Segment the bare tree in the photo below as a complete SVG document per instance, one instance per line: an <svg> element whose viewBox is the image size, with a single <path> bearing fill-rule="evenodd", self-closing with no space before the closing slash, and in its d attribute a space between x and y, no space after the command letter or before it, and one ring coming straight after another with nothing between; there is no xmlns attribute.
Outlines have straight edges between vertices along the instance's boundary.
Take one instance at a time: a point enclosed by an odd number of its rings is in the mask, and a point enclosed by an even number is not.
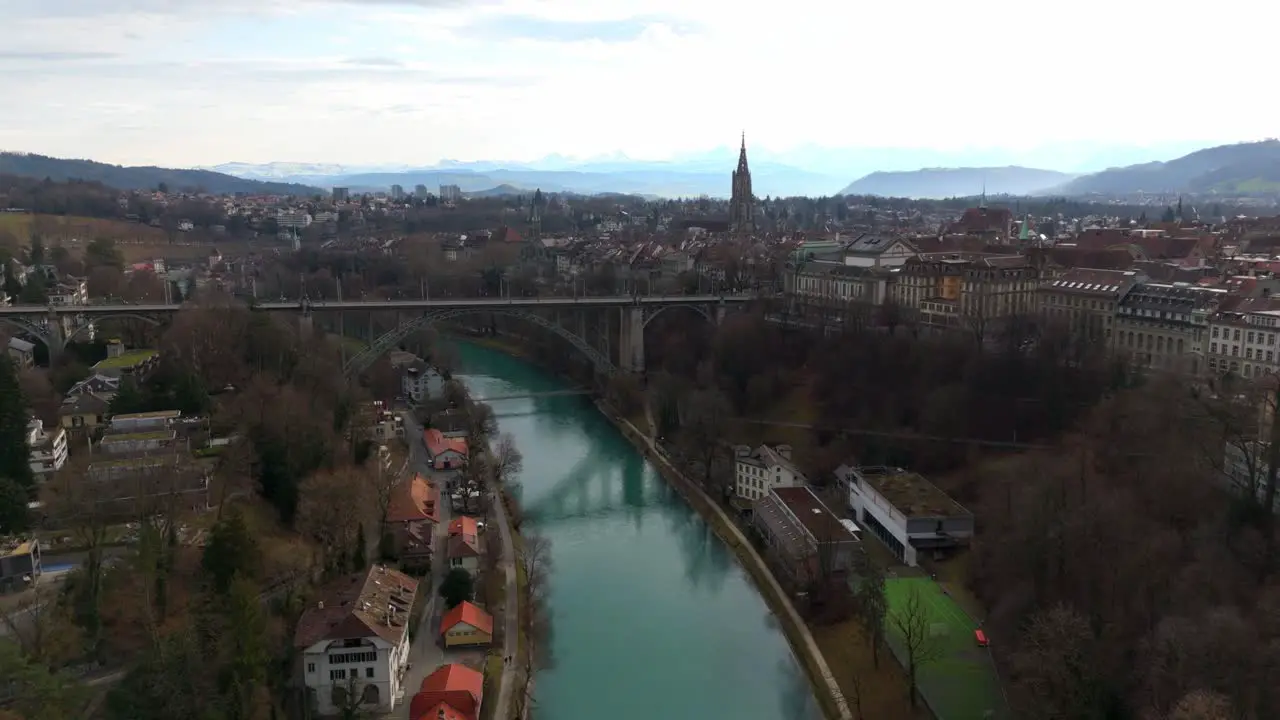
<svg viewBox="0 0 1280 720"><path fill-rule="evenodd" d="M1087 619L1066 605L1058 605L1033 616L1020 648L1013 658L1014 678L1024 696L1030 699L1031 707L1022 708L1026 716L1050 718L1093 717L1102 712L1100 678L1095 674L1098 663L1093 650L1094 638Z"/></svg>
<svg viewBox="0 0 1280 720"><path fill-rule="evenodd" d="M887 617L890 626L895 629L899 636L903 647L909 679L911 703L914 708L918 703L918 674L920 669L940 659L944 650L939 638L935 633L929 608L919 587L912 586L901 604L889 610Z"/></svg>
<svg viewBox="0 0 1280 720"><path fill-rule="evenodd" d="M874 668L879 669L879 652L884 642L885 625L888 608L883 568L868 557L865 551L860 548L855 551L854 562L855 583L854 598L855 610L865 629L872 651Z"/></svg>
<svg viewBox="0 0 1280 720"><path fill-rule="evenodd" d="M520 670L520 688L516 696L515 717L523 717L533 702L531 687L533 678L538 670L550 667L551 662L550 647L550 609L547 602L551 564L550 542L545 536L529 533L522 536L522 545L515 556L525 579L519 593L520 608L519 625L522 637L520 644L523 654Z"/></svg>
<svg viewBox="0 0 1280 720"><path fill-rule="evenodd" d="M523 469L523 456L517 445L513 436L509 433L502 433L497 439L490 453L490 461L492 477L499 485L509 484Z"/></svg>
<svg viewBox="0 0 1280 720"><path fill-rule="evenodd" d="M351 466L345 466L340 468L319 471L306 479L301 485L297 521L299 529L316 541L321 555L321 566L330 574L340 574L345 571L352 543L363 540L357 538L358 529L369 508L368 481L364 476L367 470Z"/></svg>
<svg viewBox="0 0 1280 720"><path fill-rule="evenodd" d="M712 490L713 465L723 452L722 444L726 423L732 415L732 408L722 393L715 389L696 391L682 407L681 427L684 431L682 435L688 455L702 463L704 487Z"/></svg>
<svg viewBox="0 0 1280 720"><path fill-rule="evenodd" d="M1236 716L1228 699L1218 694L1202 690L1198 690L1187 694L1175 707L1169 716L1168 720L1230 720Z"/></svg>
<svg viewBox="0 0 1280 720"><path fill-rule="evenodd" d="M76 624L69 607L63 604L57 596L50 593L39 592L30 597L22 599L15 608L3 614L3 621L10 637L16 640L24 655L31 660L52 668L58 668L81 656L84 648L82 631Z"/></svg>

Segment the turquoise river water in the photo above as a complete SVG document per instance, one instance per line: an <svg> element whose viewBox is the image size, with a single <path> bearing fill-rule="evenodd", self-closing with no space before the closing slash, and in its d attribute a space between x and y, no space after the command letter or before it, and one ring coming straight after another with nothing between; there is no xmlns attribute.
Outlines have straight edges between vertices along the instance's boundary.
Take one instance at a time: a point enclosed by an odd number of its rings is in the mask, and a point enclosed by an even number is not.
<svg viewBox="0 0 1280 720"><path fill-rule="evenodd" d="M494 401L501 432L512 433L525 458L519 493L527 524L550 539L552 562L550 597L554 666L538 675L535 711L541 720L815 720L822 717L809 685L769 609L748 576L701 518L663 481L653 466L582 396L551 396ZM460 342L461 376L477 398L565 389L567 384L526 362L480 346Z"/></svg>

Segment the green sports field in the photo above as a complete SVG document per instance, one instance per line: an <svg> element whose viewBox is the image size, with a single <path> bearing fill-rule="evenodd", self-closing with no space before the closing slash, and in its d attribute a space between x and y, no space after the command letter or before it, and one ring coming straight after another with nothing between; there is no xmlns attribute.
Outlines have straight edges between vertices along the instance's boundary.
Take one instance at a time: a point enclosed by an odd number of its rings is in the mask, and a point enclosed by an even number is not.
<svg viewBox="0 0 1280 720"><path fill-rule="evenodd" d="M995 719L1011 718L989 650L977 646L974 636L976 624L932 579L920 577L886 579L886 594L890 613L906 604L913 587L918 589L930 616L930 624L934 631L934 642L942 644L943 656L919 669L918 679L920 691L939 720L982 720L990 710ZM886 635L891 647L905 667L906 661L902 640L890 622L886 622Z"/></svg>

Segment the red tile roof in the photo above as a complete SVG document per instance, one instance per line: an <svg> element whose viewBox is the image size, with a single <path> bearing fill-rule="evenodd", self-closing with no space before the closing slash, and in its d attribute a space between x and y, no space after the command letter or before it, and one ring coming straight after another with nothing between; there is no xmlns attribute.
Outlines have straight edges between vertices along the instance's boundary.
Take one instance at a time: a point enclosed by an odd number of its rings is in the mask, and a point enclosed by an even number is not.
<svg viewBox="0 0 1280 720"><path fill-rule="evenodd" d="M430 484L420 475L416 475L412 478L407 479L393 488L387 512L387 521L394 523L428 520L438 521L439 490Z"/></svg>
<svg viewBox="0 0 1280 720"><path fill-rule="evenodd" d="M444 704L451 710L467 720L476 720L483 697L483 675L479 672L460 664L448 664L438 668L423 680L420 690L412 699L410 705L410 718L417 720L437 720L439 705ZM437 712L436 716L429 715L432 712Z"/></svg>
<svg viewBox="0 0 1280 720"><path fill-rule="evenodd" d="M424 440L430 454L434 457L451 450L466 456L468 452L468 446L466 438L446 438L439 429L432 428L424 431Z"/></svg>
<svg viewBox="0 0 1280 720"><path fill-rule="evenodd" d="M322 641L379 637L392 644L398 643L406 632L418 583L407 575L376 564L363 574L357 573L339 579L325 586L319 594L322 599L304 612L298 623L294 639L295 647L305 648Z"/></svg>
<svg viewBox="0 0 1280 720"><path fill-rule="evenodd" d="M460 516L453 519L448 526L448 535L460 535L475 537L478 533L478 526L477 521L474 517L466 516Z"/></svg>
<svg viewBox="0 0 1280 720"><path fill-rule="evenodd" d="M492 634L493 626L493 617L470 602L463 601L445 614L441 621L440 631L442 635L460 622L469 625L486 634Z"/></svg>
<svg viewBox="0 0 1280 720"><path fill-rule="evenodd" d="M479 547L475 536L456 535L452 535L448 538L447 549L447 557L452 558L478 557L480 553Z"/></svg>

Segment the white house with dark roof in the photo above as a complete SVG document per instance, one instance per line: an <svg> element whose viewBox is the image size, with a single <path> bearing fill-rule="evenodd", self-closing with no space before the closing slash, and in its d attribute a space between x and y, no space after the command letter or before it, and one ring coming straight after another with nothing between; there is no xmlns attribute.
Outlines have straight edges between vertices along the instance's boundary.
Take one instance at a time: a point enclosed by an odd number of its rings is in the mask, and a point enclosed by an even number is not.
<svg viewBox="0 0 1280 720"><path fill-rule="evenodd" d="M901 265L919 253L916 247L904 239L872 233L864 233L845 246L843 253L844 265L858 267L892 267Z"/></svg>
<svg viewBox="0 0 1280 720"><path fill-rule="evenodd" d="M34 363L34 344L25 340L18 338L11 338L8 343L7 351L9 356L17 367L23 369L32 367Z"/></svg>
<svg viewBox="0 0 1280 720"><path fill-rule="evenodd" d="M735 447L735 495L753 503L767 496L772 489L780 487L800 487L808 484L807 477L791 462L791 447L787 445L778 445L773 447L762 445L754 449L744 446Z"/></svg>
<svg viewBox="0 0 1280 720"><path fill-rule="evenodd" d="M408 630L418 582L405 574L376 564L367 571L339 579L322 590L319 601L304 612L297 626L293 645L300 651L302 679L320 715L333 715L346 704L349 692L359 697L359 707L370 712L384 713L396 709L406 693L401 684L409 661L410 640Z"/></svg>

